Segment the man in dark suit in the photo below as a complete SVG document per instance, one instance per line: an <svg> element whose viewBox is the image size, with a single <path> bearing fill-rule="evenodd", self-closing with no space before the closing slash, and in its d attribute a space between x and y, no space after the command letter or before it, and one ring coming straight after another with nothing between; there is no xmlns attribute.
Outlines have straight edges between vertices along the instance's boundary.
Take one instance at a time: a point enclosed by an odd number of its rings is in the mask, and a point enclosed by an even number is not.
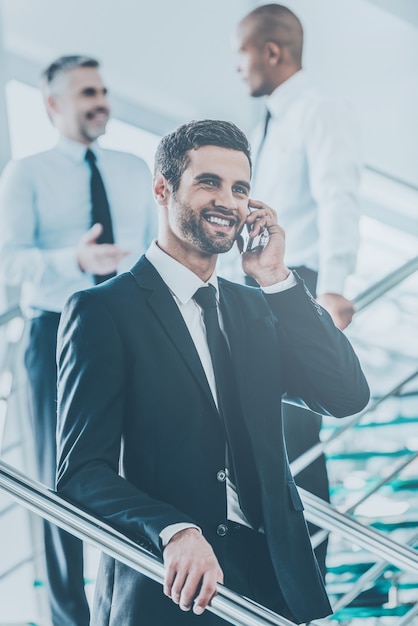
<svg viewBox="0 0 418 626"><path fill-rule="evenodd" d="M283 264L284 236L273 209L261 202L249 199L251 167L248 139L232 123L208 120L183 125L162 139L156 153L154 192L159 211L159 237L130 272L70 297L63 314L59 334L59 440L58 492L105 520L161 557L165 566L164 598L159 585L106 555L101 561L92 620L93 626L184 625L220 626L226 623L206 610L219 582L296 621L303 622L329 614L331 610L310 543L298 493L289 470L282 433L281 402L283 394L306 403L311 409L340 417L362 410L369 398L368 386L349 342L305 288L303 282ZM216 277L216 258L238 241L245 223L251 230L250 239L262 242L242 254L243 271L257 281L260 289L234 284Z"/></svg>

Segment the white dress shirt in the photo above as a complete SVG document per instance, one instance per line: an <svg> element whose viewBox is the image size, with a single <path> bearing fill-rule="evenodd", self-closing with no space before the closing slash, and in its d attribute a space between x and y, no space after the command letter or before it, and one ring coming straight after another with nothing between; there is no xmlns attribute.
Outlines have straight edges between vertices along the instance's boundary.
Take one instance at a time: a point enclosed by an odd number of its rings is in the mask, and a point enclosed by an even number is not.
<svg viewBox="0 0 418 626"><path fill-rule="evenodd" d="M85 160L86 145L61 137L55 148L8 164L0 181L0 279L9 284L22 285L22 307L60 312L71 293L94 285L93 275L81 272L77 262L76 251L80 239L91 226L90 167ZM151 173L143 160L131 154L100 148L96 143L90 147L96 156L96 162L102 176L110 206L115 243L131 253L120 262L119 272L129 269L148 246L157 233L157 212L151 191Z"/></svg>
<svg viewBox="0 0 418 626"><path fill-rule="evenodd" d="M146 257L155 268L169 289L182 315L193 341L199 356L215 402L217 405L217 398L215 378L209 349L206 336L206 329L203 317L203 311L193 298L197 290L207 284L213 285L216 291L216 295L219 305L219 293L217 276L215 271L206 283L190 270L160 249L154 241L146 253ZM226 489L227 493L227 519L251 527L240 507L235 486L229 478L227 473ZM170 525L159 534L164 547L175 533L185 528L194 527L187 523ZM292 272L287 279L277 284L265 288L265 293L275 293L289 288L297 284ZM229 340L225 333L221 312L218 305L218 314L221 329L224 333L227 341Z"/></svg>
<svg viewBox="0 0 418 626"><path fill-rule="evenodd" d="M302 70L280 85L267 99L266 105L271 114L266 137L259 150L265 121L260 122L254 133L252 145L255 162L251 195L255 199L264 201L277 211L279 222L286 232L285 264L290 267L305 266L318 272L317 293L343 293L345 278L354 271L359 238L358 226L360 213L358 198L361 165L359 129L355 117L347 104L337 99L326 99L310 86L306 75Z"/></svg>

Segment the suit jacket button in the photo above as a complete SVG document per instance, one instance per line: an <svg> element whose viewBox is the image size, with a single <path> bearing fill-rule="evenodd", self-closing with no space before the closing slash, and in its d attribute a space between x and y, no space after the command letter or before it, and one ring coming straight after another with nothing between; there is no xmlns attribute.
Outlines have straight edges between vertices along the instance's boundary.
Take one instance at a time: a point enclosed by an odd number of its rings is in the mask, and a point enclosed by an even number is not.
<svg viewBox="0 0 418 626"><path fill-rule="evenodd" d="M226 474L225 470L219 470L216 476L218 481L220 482L224 482L226 479Z"/></svg>
<svg viewBox="0 0 418 626"><path fill-rule="evenodd" d="M226 535L228 531L228 526L225 524L219 524L216 530L217 534L222 537Z"/></svg>

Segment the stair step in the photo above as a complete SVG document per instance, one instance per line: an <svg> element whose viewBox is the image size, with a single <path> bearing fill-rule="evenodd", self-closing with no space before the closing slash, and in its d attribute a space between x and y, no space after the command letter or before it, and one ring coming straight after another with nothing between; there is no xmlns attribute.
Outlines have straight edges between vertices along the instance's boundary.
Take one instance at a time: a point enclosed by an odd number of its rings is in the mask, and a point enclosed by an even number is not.
<svg viewBox="0 0 418 626"><path fill-rule="evenodd" d="M383 580L382 584L379 584L359 594L346 608L381 607L388 603L390 584ZM329 593L333 593L331 589Z"/></svg>
<svg viewBox="0 0 418 626"><path fill-rule="evenodd" d="M399 518L391 520L377 520L372 523L371 526L376 529L389 532L394 530L405 529L416 529L418 525L418 512L414 519L404 519L400 520Z"/></svg>
<svg viewBox="0 0 418 626"><path fill-rule="evenodd" d="M415 492L418 490L418 478L412 477L414 478L394 479L381 488L382 491L385 490L393 492L404 492L408 491ZM364 482L364 489L352 489L345 487L345 485L341 483L330 485L330 491L331 495L352 494L354 491L360 495L367 491L380 481L373 476L366 478L361 478ZM407 494L412 498L416 496L416 493Z"/></svg>
<svg viewBox="0 0 418 626"><path fill-rule="evenodd" d="M403 425L411 425L418 422L418 416L411 417L405 416L399 416L394 419L386 421L387 420L382 419L374 421L366 421L360 422L354 425L352 429L357 429L376 428L392 426ZM329 422L324 422L322 429L328 431L334 431L339 429L340 425Z"/></svg>
<svg viewBox="0 0 418 626"><path fill-rule="evenodd" d="M336 612L334 615L330 616L330 619L339 621L363 618L392 617L400 617L404 615L414 607L414 604L403 604L395 607L381 606L372 606L356 607L352 606L346 607Z"/></svg>
<svg viewBox="0 0 418 626"><path fill-rule="evenodd" d="M401 449L381 450L356 450L333 453L326 453L327 462L328 461L353 460L351 461L367 460L373 457L393 457L412 456L416 452L406 448Z"/></svg>

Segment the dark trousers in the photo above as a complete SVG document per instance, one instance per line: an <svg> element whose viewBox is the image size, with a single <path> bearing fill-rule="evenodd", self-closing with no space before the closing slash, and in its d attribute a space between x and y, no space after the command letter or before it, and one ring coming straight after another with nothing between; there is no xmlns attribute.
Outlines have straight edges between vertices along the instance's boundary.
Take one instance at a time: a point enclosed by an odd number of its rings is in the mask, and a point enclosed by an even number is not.
<svg viewBox="0 0 418 626"><path fill-rule="evenodd" d="M306 451L320 442L320 432L322 424L322 417L318 414L298 406L283 403L283 414L284 432L289 461L293 461ZM324 500L329 502L329 484L325 456L321 456L295 477L296 484ZM292 267L304 281L312 295L316 297L317 272L305 267ZM325 540L315 550L321 573L325 578L326 570L326 563L327 541ZM321 529L308 522L309 531L311 536ZM255 287L256 282L246 276L246 283Z"/></svg>
<svg viewBox="0 0 418 626"><path fill-rule="evenodd" d="M56 393L57 380L56 359L56 344L59 313L45 312L31 321L29 341L25 356L25 363L28 375L29 387L29 397L39 475L40 481L50 488L55 488L56 458L56 412L57 408ZM89 609L84 589L83 568L83 546L81 541L51 523L44 521L44 543L51 613L54 626L89 626Z"/></svg>
<svg viewBox="0 0 418 626"><path fill-rule="evenodd" d="M138 626L226 626L230 623L208 611L197 617L192 611L184 612L168 598L163 593L161 585L140 574L136 574L126 565L113 561L108 555L103 555L101 567L114 569L109 579L109 587L98 590L100 583L96 587L95 606L92 615L91 626L117 626L121 625ZM218 559L224 573L224 583L226 587L257 602L275 612L292 619L277 582L264 535L233 523L228 523L228 532L222 539L221 547L216 550ZM119 603L114 588L114 584L123 589L123 603Z"/></svg>

